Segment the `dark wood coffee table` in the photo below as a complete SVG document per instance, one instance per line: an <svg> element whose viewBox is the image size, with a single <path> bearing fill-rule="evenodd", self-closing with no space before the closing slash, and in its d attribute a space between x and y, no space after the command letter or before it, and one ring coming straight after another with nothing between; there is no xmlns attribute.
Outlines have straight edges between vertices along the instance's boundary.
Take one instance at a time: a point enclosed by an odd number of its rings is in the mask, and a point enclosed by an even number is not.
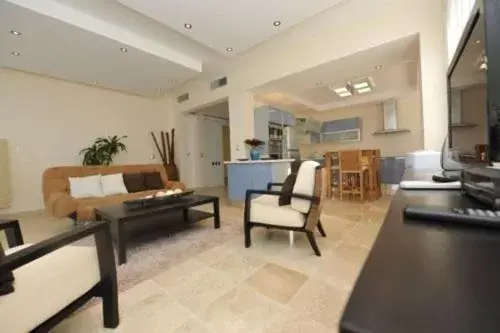
<svg viewBox="0 0 500 333"><path fill-rule="evenodd" d="M219 197L199 195L190 195L176 200L175 202L152 207L130 208L123 204L101 207L96 209L96 218L108 221L111 225L116 249L118 256L118 264L120 265L127 262L126 253L127 243L130 233L128 226L135 225L139 225L143 222L153 219L161 221L161 224L170 225L168 226L191 223L209 218L214 217L214 225L215 229L220 228ZM209 203L213 203L213 213L208 213L191 208Z"/></svg>

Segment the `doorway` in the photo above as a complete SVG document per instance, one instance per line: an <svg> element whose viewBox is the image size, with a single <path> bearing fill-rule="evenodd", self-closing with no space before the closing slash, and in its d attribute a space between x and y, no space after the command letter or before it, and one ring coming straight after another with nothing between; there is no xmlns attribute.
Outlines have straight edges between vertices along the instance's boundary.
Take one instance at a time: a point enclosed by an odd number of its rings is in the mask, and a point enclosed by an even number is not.
<svg viewBox="0 0 500 333"><path fill-rule="evenodd" d="M229 104L226 99L189 112L185 116L187 126L185 131L186 143L193 149L189 149L189 155L186 161L186 167L190 170L189 174L191 179L190 186L193 188L210 188L227 186L227 173L224 161L230 160Z"/></svg>

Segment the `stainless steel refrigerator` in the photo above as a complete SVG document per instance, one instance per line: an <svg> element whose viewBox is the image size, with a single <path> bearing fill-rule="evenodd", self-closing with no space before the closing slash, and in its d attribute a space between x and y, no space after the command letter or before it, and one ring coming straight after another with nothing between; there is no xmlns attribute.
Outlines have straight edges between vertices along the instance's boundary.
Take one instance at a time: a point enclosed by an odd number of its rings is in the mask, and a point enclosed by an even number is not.
<svg viewBox="0 0 500 333"><path fill-rule="evenodd" d="M283 158L287 158L300 159L299 142L297 132L295 127L285 127L283 131L283 145L282 143L283 151Z"/></svg>

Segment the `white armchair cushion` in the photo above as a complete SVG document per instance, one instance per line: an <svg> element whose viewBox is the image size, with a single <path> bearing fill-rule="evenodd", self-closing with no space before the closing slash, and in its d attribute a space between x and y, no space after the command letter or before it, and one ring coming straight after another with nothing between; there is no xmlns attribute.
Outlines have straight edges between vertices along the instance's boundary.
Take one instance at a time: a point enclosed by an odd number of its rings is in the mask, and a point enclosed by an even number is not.
<svg viewBox="0 0 500 333"><path fill-rule="evenodd" d="M281 206L264 203L255 199L251 201L250 212L250 221L253 222L277 226L298 227L303 227L305 223L305 216L301 213L295 210L289 205Z"/></svg>
<svg viewBox="0 0 500 333"><path fill-rule="evenodd" d="M261 195L257 197L256 196L253 200L252 198L252 204L256 202L264 204L268 204L274 206L279 206L279 196L275 195Z"/></svg>
<svg viewBox="0 0 500 333"><path fill-rule="evenodd" d="M311 196L314 194L315 178L316 173L316 169L320 164L314 161L304 161L301 165L299 169L293 191L294 194L301 194ZM303 213L308 213L311 206L311 201L292 197L291 202L291 207L296 210Z"/></svg>
<svg viewBox="0 0 500 333"><path fill-rule="evenodd" d="M15 291L11 294L0 296L0 320L2 332L26 332L30 331L57 313L86 292L100 281L100 275L96 247L67 246L48 254L13 271L15 279L14 285ZM17 251L20 247L7 250L5 254Z"/></svg>

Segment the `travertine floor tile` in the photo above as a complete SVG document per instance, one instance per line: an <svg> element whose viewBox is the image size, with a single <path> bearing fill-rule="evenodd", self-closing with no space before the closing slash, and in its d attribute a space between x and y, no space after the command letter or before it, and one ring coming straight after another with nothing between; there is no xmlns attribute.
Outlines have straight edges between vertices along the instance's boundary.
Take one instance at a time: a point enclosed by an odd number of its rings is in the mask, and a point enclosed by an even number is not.
<svg viewBox="0 0 500 333"><path fill-rule="evenodd" d="M286 304L297 292L300 288L309 278L305 275L298 272L275 264L269 263L260 269L247 280L245 282L246 285L250 286L260 293L270 298L283 304Z"/></svg>
<svg viewBox="0 0 500 333"><path fill-rule="evenodd" d="M281 313L273 320L271 324L264 329L264 333L331 333L335 331L319 322L313 320L302 313L295 311L288 310L285 312Z"/></svg>
<svg viewBox="0 0 500 333"><path fill-rule="evenodd" d="M258 258L242 254L243 253L232 253L222 257L218 260L215 261L209 266L223 273L233 280L236 283L241 283L255 272L256 270L265 265L266 262Z"/></svg>
<svg viewBox="0 0 500 333"><path fill-rule="evenodd" d="M200 319L220 333L253 332L259 332L265 325L271 321L274 316L283 310L278 304L253 290L244 286L240 286L232 290L211 304L199 314Z"/></svg>
<svg viewBox="0 0 500 333"><path fill-rule="evenodd" d="M197 319L196 318L192 318L185 323L179 327L173 330L172 333L215 333L215 332Z"/></svg>
<svg viewBox="0 0 500 333"><path fill-rule="evenodd" d="M209 267L204 266L187 276L177 283L169 285L162 285L172 297L193 312L196 312L200 309L206 306L235 286L235 283L228 277L222 273Z"/></svg>
<svg viewBox="0 0 500 333"><path fill-rule="evenodd" d="M356 245L345 242L342 242L337 248L336 252L338 256L359 265L363 264L369 252L369 249L360 245Z"/></svg>
<svg viewBox="0 0 500 333"><path fill-rule="evenodd" d="M141 302L140 306L136 306L133 311L123 318L118 330L119 332L128 333L146 332L151 333L166 333L171 332L178 327L191 319L192 314L185 308L165 294L161 295L155 295L148 298Z"/></svg>
<svg viewBox="0 0 500 333"><path fill-rule="evenodd" d="M320 280L310 279L291 300L289 305L294 310L304 314L313 320L318 321L329 327L331 329L336 329L340 315L345 303L347 295L347 291L345 289L327 283Z"/></svg>

